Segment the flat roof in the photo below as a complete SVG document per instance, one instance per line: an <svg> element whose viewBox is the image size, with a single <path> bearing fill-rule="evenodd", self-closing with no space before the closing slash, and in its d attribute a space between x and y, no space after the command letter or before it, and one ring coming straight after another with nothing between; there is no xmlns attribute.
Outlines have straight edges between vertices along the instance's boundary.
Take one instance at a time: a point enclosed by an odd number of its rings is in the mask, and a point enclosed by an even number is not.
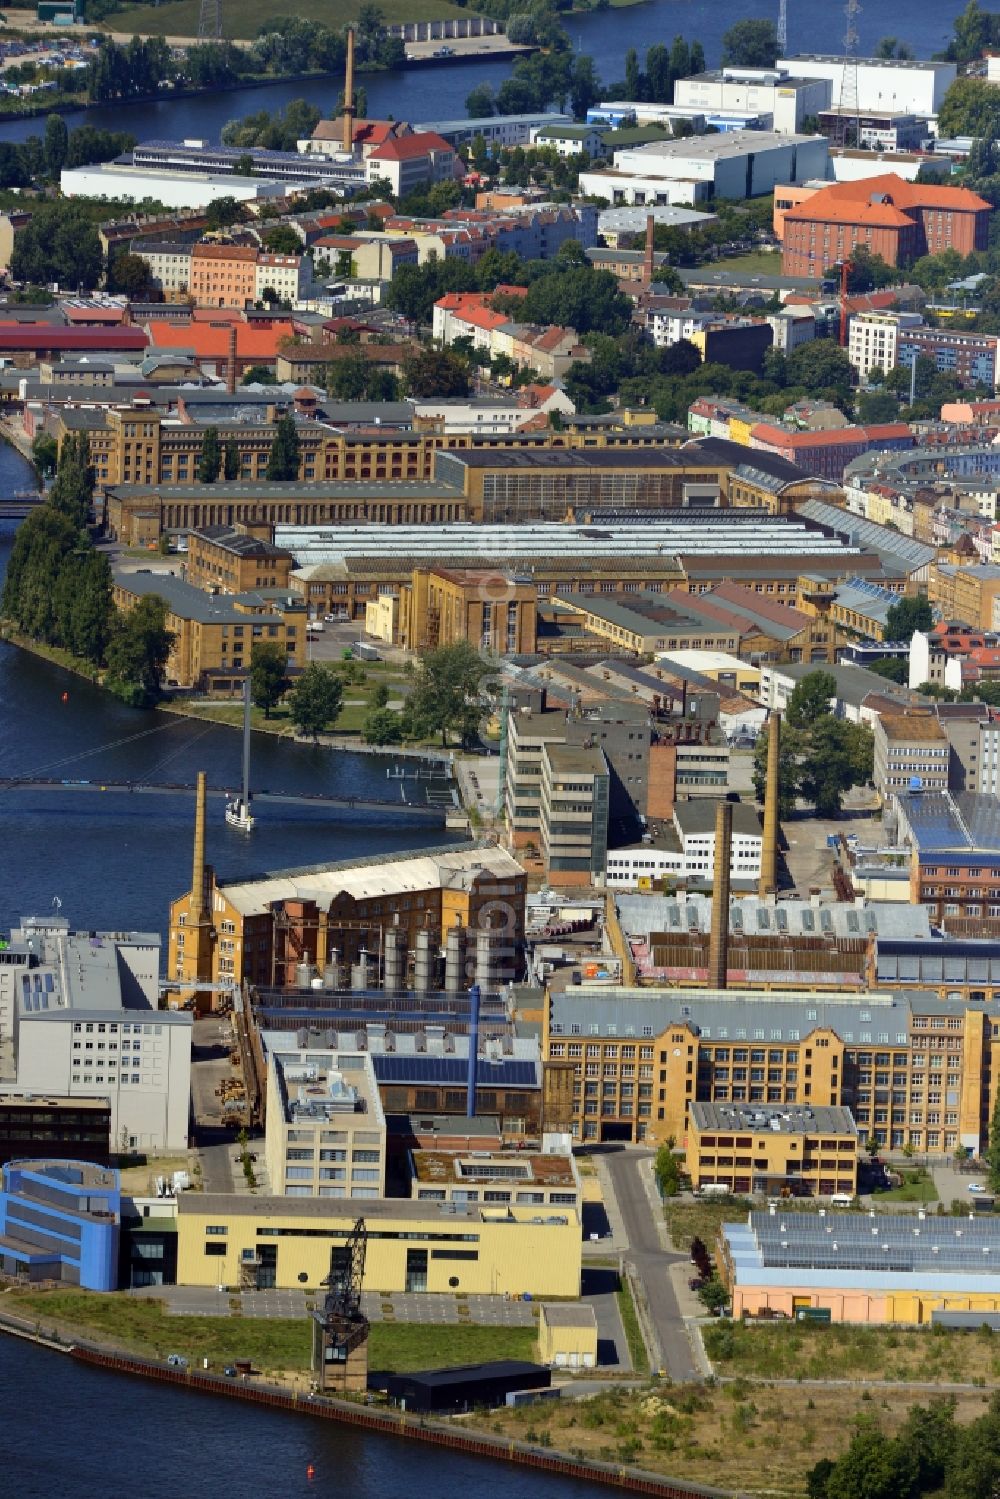
<svg viewBox="0 0 1000 1499"><path fill-rule="evenodd" d="M714 834L716 823L716 810L719 803L715 798L696 797L675 802L673 816L683 835ZM762 837L761 818L752 804L744 802L735 802L728 804L732 807L733 833L750 837Z"/></svg>
<svg viewBox="0 0 1000 1499"><path fill-rule="evenodd" d="M360 1208L358 1201L227 1194L183 1193L177 1199L177 1215L222 1218L237 1216L261 1221L286 1218L327 1219L332 1237L350 1234L358 1215L377 1223L398 1222L408 1225L426 1225L429 1235L446 1233L453 1223L459 1231L490 1222L536 1222L558 1224L577 1221L577 1208L563 1207L556 1213L551 1208L505 1204L496 1206L461 1203L432 1203L407 1199L366 1199Z"/></svg>
<svg viewBox="0 0 1000 1499"><path fill-rule="evenodd" d="M563 1155L519 1152L479 1152L475 1154L419 1149L411 1152L414 1179L424 1184L491 1182L527 1185L534 1184L575 1188L576 1182L571 1157Z"/></svg>
<svg viewBox="0 0 1000 1499"><path fill-rule="evenodd" d="M212 595L171 574L126 572L121 569L114 569L112 574L114 585L138 597L157 596L162 598L170 611L179 617L193 620L203 624L258 624L263 620L277 621L278 614L249 615L236 609L224 595Z"/></svg>
<svg viewBox="0 0 1000 1499"><path fill-rule="evenodd" d="M799 147L816 141L826 145L825 138L802 134L787 134L763 130L737 130L718 134L677 138L667 137L662 140L633 148L634 154L643 157L703 161L713 161L778 150L793 151Z"/></svg>
<svg viewBox="0 0 1000 1499"><path fill-rule="evenodd" d="M754 1133L791 1135L807 1134L841 1135L857 1138L857 1129L849 1109L840 1106L768 1105L731 1105L697 1101L690 1104L692 1122L699 1131L736 1131Z"/></svg>

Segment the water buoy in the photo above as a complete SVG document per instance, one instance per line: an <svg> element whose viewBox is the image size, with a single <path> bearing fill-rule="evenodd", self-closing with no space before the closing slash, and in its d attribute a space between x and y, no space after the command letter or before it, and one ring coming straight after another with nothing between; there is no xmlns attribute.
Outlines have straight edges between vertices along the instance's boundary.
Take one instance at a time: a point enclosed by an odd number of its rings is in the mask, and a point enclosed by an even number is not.
<svg viewBox="0 0 1000 1499"><path fill-rule="evenodd" d="M67 691L64 691L61 696L62 703L65 703L69 701L69 695Z"/></svg>
<svg viewBox="0 0 1000 1499"><path fill-rule="evenodd" d="M312 1480L315 1475L315 1470L314 1465L310 1463L307 1465L306 1474L307 1479Z"/></svg>

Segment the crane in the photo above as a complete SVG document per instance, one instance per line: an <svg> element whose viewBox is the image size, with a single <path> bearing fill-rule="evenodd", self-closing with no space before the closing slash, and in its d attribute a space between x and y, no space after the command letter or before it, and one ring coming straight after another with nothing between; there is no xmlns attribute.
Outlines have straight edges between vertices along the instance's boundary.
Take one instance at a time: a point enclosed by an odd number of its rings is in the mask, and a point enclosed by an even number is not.
<svg viewBox="0 0 1000 1499"><path fill-rule="evenodd" d="M331 1247L330 1272L321 1284L327 1288L322 1309L314 1311L314 1368L318 1374L320 1389L344 1392L367 1389L367 1346L369 1323L362 1310L361 1301L367 1246L367 1231L364 1218L358 1218L343 1245Z"/></svg>

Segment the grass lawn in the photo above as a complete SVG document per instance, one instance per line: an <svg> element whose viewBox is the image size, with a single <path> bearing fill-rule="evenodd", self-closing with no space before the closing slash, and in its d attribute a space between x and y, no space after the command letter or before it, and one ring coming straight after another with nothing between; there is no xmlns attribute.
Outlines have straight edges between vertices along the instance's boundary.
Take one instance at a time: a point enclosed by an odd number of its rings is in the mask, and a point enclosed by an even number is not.
<svg viewBox="0 0 1000 1499"><path fill-rule="evenodd" d="M344 705L333 728L334 732L360 734L370 710L370 700L375 689L383 684L388 688L391 703L399 702L411 688L410 679L393 667L384 665L374 666L364 662L365 681L353 682L343 678ZM184 711L203 719L237 726L242 724L243 707L241 702L197 700L183 703ZM295 736L287 705L283 702L271 710L270 717L266 720L262 710L253 705L251 711L251 724L253 728L279 735ZM337 666L338 662L324 662L325 665Z"/></svg>
<svg viewBox="0 0 1000 1499"><path fill-rule="evenodd" d="M167 1317L160 1301L121 1294L109 1296L67 1289L48 1291L11 1291L0 1303L12 1315L35 1321L43 1333L55 1327L64 1340L77 1336L157 1359L174 1352L187 1356L193 1366L207 1356L215 1367L240 1358L251 1358L255 1366L268 1374L299 1373L309 1369L311 1358L311 1325L305 1314L307 1300L304 1294L302 1319L226 1317ZM534 1328L500 1328L472 1326L376 1323L371 1326L369 1367L386 1371L404 1371L498 1359L533 1359L537 1334Z"/></svg>
<svg viewBox="0 0 1000 1499"><path fill-rule="evenodd" d="M772 275L779 275L781 271L781 253L759 250L740 255L707 262L700 269L707 271L735 272L740 274L753 273Z"/></svg>
<svg viewBox="0 0 1000 1499"><path fill-rule="evenodd" d="M915 1168L901 1171L902 1185L888 1191L878 1193L875 1202L883 1202L924 1203L938 1201L938 1193L931 1177L924 1168Z"/></svg>
<svg viewBox="0 0 1000 1499"><path fill-rule="evenodd" d="M332 5L326 0L276 0L245 0L241 6L223 6L223 34L226 38L239 39L255 37L263 24L279 16L290 15L321 22L335 30L357 19L363 0L336 0ZM160 5L135 5L109 15L102 24L103 29L114 32L193 37L197 35L200 0L168 0ZM410 21L462 17L466 12L449 0L380 0L379 8L387 25Z"/></svg>
<svg viewBox="0 0 1000 1499"><path fill-rule="evenodd" d="M405 1372L422 1369L453 1366L476 1362L510 1359L531 1361L535 1356L537 1334L533 1327L487 1327L471 1325L434 1325L373 1323L370 1330L369 1349L369 1366L371 1370Z"/></svg>
<svg viewBox="0 0 1000 1499"><path fill-rule="evenodd" d="M633 1463L647 1470L749 1496L764 1496L768 1499L805 1499L808 1473L821 1458L837 1458L847 1446L856 1418L864 1414L875 1417L888 1432L896 1429L913 1403L927 1404L929 1396L891 1389L870 1394L854 1386L819 1388L753 1386L742 1380L722 1386L659 1386L654 1389L618 1391L580 1401L555 1401L491 1412L482 1424L496 1434L536 1441L540 1436L555 1449L590 1458ZM985 1412L989 1394L959 1396L956 1415L966 1422Z"/></svg>
<svg viewBox="0 0 1000 1499"><path fill-rule="evenodd" d="M644 1375L649 1373L649 1360L630 1287L623 1279L616 1294L619 1311L624 1329L633 1368L637 1374Z"/></svg>
<svg viewBox="0 0 1000 1499"><path fill-rule="evenodd" d="M939 1383L971 1383L982 1381L994 1387L1000 1374L1000 1334L923 1328L869 1327L840 1324L825 1325L785 1321L774 1323L721 1322L703 1328L706 1349L718 1374L765 1378L820 1380L876 1380Z"/></svg>

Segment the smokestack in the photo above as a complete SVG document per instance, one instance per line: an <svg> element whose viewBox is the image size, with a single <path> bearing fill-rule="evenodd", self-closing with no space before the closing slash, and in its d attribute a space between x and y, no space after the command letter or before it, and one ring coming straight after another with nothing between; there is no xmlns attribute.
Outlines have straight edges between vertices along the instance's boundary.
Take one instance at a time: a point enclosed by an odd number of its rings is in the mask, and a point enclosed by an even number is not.
<svg viewBox="0 0 1000 1499"><path fill-rule="evenodd" d="M643 280L644 286L648 287L652 284L654 275L654 240L655 222L653 214L649 214L646 218L645 245Z"/></svg>
<svg viewBox="0 0 1000 1499"><path fill-rule="evenodd" d="M347 30L347 41L344 104L342 113L343 125L343 150L353 154L354 90L355 35L353 27Z"/></svg>
<svg viewBox="0 0 1000 1499"><path fill-rule="evenodd" d="M477 1068L480 1002L481 995L479 984L475 983L469 991L469 1025L468 1036L469 1046L467 1076L467 1100L466 1117L471 1118L475 1117L476 1111Z"/></svg>
<svg viewBox="0 0 1000 1499"><path fill-rule="evenodd" d="M228 354L226 368L226 384L227 392L232 395L236 393L237 385L237 332L235 324L229 327L228 340Z"/></svg>
<svg viewBox="0 0 1000 1499"><path fill-rule="evenodd" d="M445 989L448 993L457 994L463 991L467 980L466 969L466 930L459 924L448 930L446 938L445 969Z"/></svg>
<svg viewBox="0 0 1000 1499"><path fill-rule="evenodd" d="M414 966L414 988L417 993L426 994L431 989L431 968L432 964L430 940L430 932L424 928L417 931Z"/></svg>
<svg viewBox="0 0 1000 1499"><path fill-rule="evenodd" d="M714 869L710 938L708 988L725 989L727 984L730 889L730 874L733 810L732 802L719 801L716 811Z"/></svg>
<svg viewBox="0 0 1000 1499"><path fill-rule="evenodd" d="M777 892L777 861L779 826L778 812L779 800L780 713L772 711L769 716L763 835L759 896L762 900Z"/></svg>
<svg viewBox="0 0 1000 1499"><path fill-rule="evenodd" d="M206 837L207 777L205 771L198 771L196 781L196 806L191 893L190 898L191 911L195 921L200 924L208 922L210 918L207 887L207 869L205 857Z"/></svg>

